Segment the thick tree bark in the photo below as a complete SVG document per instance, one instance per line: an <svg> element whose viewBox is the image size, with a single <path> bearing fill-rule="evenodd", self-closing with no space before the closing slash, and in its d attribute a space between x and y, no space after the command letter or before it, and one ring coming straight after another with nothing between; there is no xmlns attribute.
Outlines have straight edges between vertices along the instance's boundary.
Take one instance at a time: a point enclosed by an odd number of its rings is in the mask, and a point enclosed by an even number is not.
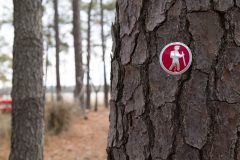
<svg viewBox="0 0 240 160"><path fill-rule="evenodd" d="M108 142L108 160L143 160L147 159L162 160L240 160L240 152L239 130L240 120L240 46L240 18L240 0L212 0L202 0L198 1L190 0L175 0L125 1L117 0L117 14L116 21L113 27L114 51L112 62L111 83L112 90L110 120L110 128ZM159 63L159 53L165 45L176 41L182 42L190 46L193 53L193 63L191 68L184 74L180 76L172 76L165 73Z"/></svg>
<svg viewBox="0 0 240 160"><path fill-rule="evenodd" d="M88 7L88 22L87 39L87 80L86 93L87 91L86 97L87 95L86 100L86 106L87 104L86 108L90 109L91 107L91 94L90 77L90 68L91 52L91 15L93 0L91 0Z"/></svg>
<svg viewBox="0 0 240 160"><path fill-rule="evenodd" d="M59 63L60 59L59 55L60 53L60 46L59 29L59 21L58 4L58 0L54 0L54 12L55 10L54 18L54 22L55 38L55 43L56 47L55 45L56 53L56 88L57 100L61 100L62 99L61 92L60 74L60 61Z"/></svg>
<svg viewBox="0 0 240 160"><path fill-rule="evenodd" d="M107 82L106 68L106 64L105 59L106 49L104 29L104 15L103 0L100 0L100 9L101 9L100 13L102 14L100 14L101 20L100 18L101 29L101 33L102 49L102 55L103 63L104 79L104 101L105 107L108 107L109 105L109 101L108 103L109 99L108 96L109 90Z"/></svg>
<svg viewBox="0 0 240 160"><path fill-rule="evenodd" d="M76 83L74 93L75 98L79 97L83 86L83 77L84 75L82 57L82 44L81 29L81 25L80 8L80 0L72 0L73 16L73 34L74 40L75 58L75 79Z"/></svg>
<svg viewBox="0 0 240 160"><path fill-rule="evenodd" d="M13 79L12 98L13 102L12 125L12 130L11 147L10 160L25 160L29 159L39 160L43 160L43 145L44 141L43 139L44 127L43 123L44 105L43 73L43 54L42 21L42 7L41 0L14 0L14 24L15 32L13 52Z"/></svg>

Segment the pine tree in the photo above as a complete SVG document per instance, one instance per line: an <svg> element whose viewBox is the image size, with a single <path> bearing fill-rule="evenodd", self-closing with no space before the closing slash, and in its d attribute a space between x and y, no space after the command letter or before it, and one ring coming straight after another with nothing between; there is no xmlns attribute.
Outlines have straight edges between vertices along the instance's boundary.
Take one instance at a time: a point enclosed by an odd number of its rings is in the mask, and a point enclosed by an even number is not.
<svg viewBox="0 0 240 160"><path fill-rule="evenodd" d="M43 137L44 129L43 119L44 109L44 101L43 78L43 54L42 21L42 7L41 0L14 0L14 24L15 32L13 52L13 79L12 98L13 102L12 125L11 147L10 160L25 160L30 159L39 160L43 160L43 147L44 141Z"/></svg>
<svg viewBox="0 0 240 160"><path fill-rule="evenodd" d="M239 135L240 115L240 69L240 47L239 27L240 19L240 1L226 0L197 0L174 0L124 1L118 0L116 21L113 27L114 51L111 74L112 84L112 91L110 119L110 128L108 142L108 160L115 160L187 160L236 160L240 158ZM193 62L191 67L185 74L178 76L167 75L161 67L159 61L159 55L164 46L171 42L183 42L191 48L193 55Z"/></svg>

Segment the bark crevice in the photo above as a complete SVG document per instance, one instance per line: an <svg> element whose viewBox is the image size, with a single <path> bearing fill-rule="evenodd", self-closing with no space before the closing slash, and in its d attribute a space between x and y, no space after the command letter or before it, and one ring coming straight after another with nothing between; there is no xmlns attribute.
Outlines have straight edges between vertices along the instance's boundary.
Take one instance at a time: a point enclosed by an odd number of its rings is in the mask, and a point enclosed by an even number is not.
<svg viewBox="0 0 240 160"><path fill-rule="evenodd" d="M238 155L239 157L239 153L240 141L240 133L239 128L237 128L238 132L237 130L237 138L236 142L234 146L234 160L239 160Z"/></svg>

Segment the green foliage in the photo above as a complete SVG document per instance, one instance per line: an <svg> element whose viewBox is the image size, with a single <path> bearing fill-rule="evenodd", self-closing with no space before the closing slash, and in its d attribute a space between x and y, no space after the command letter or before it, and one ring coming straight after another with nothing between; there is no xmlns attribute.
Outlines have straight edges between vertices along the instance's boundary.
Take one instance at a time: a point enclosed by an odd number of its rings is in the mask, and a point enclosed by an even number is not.
<svg viewBox="0 0 240 160"><path fill-rule="evenodd" d="M81 9L83 11L87 12L89 7L89 2L81 2L80 10ZM93 0L92 7L93 10L96 10L98 8L98 4L97 0Z"/></svg>
<svg viewBox="0 0 240 160"><path fill-rule="evenodd" d="M107 3L103 4L103 9L108 11L112 11L115 10L116 6L116 0L113 0Z"/></svg>
<svg viewBox="0 0 240 160"><path fill-rule="evenodd" d="M53 48L54 46L54 41L53 37L54 39L53 30L53 26L49 25L45 27L44 26L43 35L44 40L46 49L47 53L49 49L49 48ZM47 63L49 67L49 63L50 64L52 63L48 62Z"/></svg>
<svg viewBox="0 0 240 160"><path fill-rule="evenodd" d="M8 45L9 44L5 41L4 37L0 36L0 47Z"/></svg>
<svg viewBox="0 0 240 160"><path fill-rule="evenodd" d="M4 73L0 72L0 81L3 82L7 82L8 80L8 79Z"/></svg>
<svg viewBox="0 0 240 160"><path fill-rule="evenodd" d="M6 54L0 54L0 66L1 64L0 71L0 81L2 82L6 82L10 80L7 78L8 71L11 69L12 65L12 61L11 57Z"/></svg>
<svg viewBox="0 0 240 160"><path fill-rule="evenodd" d="M60 44L60 51L64 51L62 52L67 53L69 48L69 44L65 42L61 41Z"/></svg>
<svg viewBox="0 0 240 160"><path fill-rule="evenodd" d="M112 0L108 2L103 4L103 9L109 11L114 11L115 9L116 4L116 0ZM89 4L89 2L81 2L81 9L82 11L86 11L87 12ZM92 9L94 10L98 10L100 8L99 3L97 0L94 0L92 5Z"/></svg>
<svg viewBox="0 0 240 160"><path fill-rule="evenodd" d="M59 16L59 23L60 25L71 24L72 22L71 17L67 15L62 14L62 15Z"/></svg>
<svg viewBox="0 0 240 160"><path fill-rule="evenodd" d="M0 63L8 62L12 61L11 60L10 56L9 56L5 54L0 54Z"/></svg>
<svg viewBox="0 0 240 160"><path fill-rule="evenodd" d="M2 12L2 15L0 25L9 24L11 25L13 22L13 14L12 13L13 11L11 7L7 6L4 5L2 9L4 9L0 12Z"/></svg>
<svg viewBox="0 0 240 160"><path fill-rule="evenodd" d="M47 66L52 66L51 60L50 62L48 58L46 64L47 62Z"/></svg>

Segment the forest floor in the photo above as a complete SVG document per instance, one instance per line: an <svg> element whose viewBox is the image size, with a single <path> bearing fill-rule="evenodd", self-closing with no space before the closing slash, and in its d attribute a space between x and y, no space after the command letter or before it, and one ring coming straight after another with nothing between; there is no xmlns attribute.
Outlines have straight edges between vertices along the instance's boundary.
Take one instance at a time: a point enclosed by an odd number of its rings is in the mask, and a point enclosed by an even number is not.
<svg viewBox="0 0 240 160"><path fill-rule="evenodd" d="M69 129L56 136L52 135L47 135L45 144L45 148L44 159L47 160L106 160L106 150L108 130L109 123L108 120L109 111L101 106L98 112L92 112L94 111L89 112L88 116L88 120L82 120L84 119L77 115L73 116ZM2 145L0 143L0 160L7 160L7 156L9 155L9 144Z"/></svg>

